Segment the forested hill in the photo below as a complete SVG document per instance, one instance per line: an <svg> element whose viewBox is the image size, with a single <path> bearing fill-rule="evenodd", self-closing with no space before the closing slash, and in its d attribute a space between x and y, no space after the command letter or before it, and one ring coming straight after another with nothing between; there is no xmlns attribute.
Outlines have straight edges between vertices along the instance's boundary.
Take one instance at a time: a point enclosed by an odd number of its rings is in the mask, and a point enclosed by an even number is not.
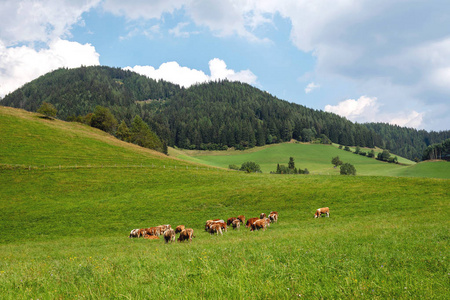
<svg viewBox="0 0 450 300"><path fill-rule="evenodd" d="M126 71L122 69L102 66L94 67L83 67L72 69L62 68L46 74L28 83L5 97L0 104L6 106L10 106L35 112L44 101L53 104L58 111L58 118L66 120L71 116L85 115L92 112L98 104L99 105L110 108L119 119L131 119L137 114L141 114L140 107L135 102L153 99L159 100L169 98L179 92L180 86L164 81L157 81L130 71Z"/></svg>
<svg viewBox="0 0 450 300"><path fill-rule="evenodd" d="M45 101L53 104L58 111L58 118L66 120L74 116L83 116L93 112L97 105L108 107L120 123L123 119L129 126L137 114L169 145L183 148L218 149L229 147L244 148L291 140L292 138L303 141L320 138L344 145L387 148L392 152L412 159L422 156L422 152L429 144L443 141L446 137L439 140L442 133L438 133L433 139L426 140L428 132L416 137L415 132L402 131L403 139L398 139L398 135L391 133L398 129L388 124L356 124L334 114L311 109L279 99L250 85L237 82L222 81L199 84L186 89L161 80L157 81L130 71L102 66L60 69L44 75L6 96L0 104L35 111Z"/></svg>

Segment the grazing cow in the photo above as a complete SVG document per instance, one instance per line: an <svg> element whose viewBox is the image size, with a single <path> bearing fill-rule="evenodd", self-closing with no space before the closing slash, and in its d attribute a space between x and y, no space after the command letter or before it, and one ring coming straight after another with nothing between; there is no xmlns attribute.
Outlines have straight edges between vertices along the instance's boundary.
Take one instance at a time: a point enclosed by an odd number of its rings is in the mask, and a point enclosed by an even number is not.
<svg viewBox="0 0 450 300"><path fill-rule="evenodd" d="M258 219L260 220L256 220L251 226L251 231L262 229L263 229L264 232L265 228L266 230L267 224L265 219Z"/></svg>
<svg viewBox="0 0 450 300"><path fill-rule="evenodd" d="M129 237L130 238L135 237L139 238L140 236L140 229L135 229L131 230Z"/></svg>
<svg viewBox="0 0 450 300"><path fill-rule="evenodd" d="M245 222L245 216L244 215L240 215L236 218L238 218L243 225Z"/></svg>
<svg viewBox="0 0 450 300"><path fill-rule="evenodd" d="M178 225L175 230L175 233L181 233L185 228L185 226L183 225Z"/></svg>
<svg viewBox="0 0 450 300"><path fill-rule="evenodd" d="M271 227L270 226L271 221L270 218L265 218L264 220L266 221L267 227Z"/></svg>
<svg viewBox="0 0 450 300"><path fill-rule="evenodd" d="M218 236L219 232L222 236L223 235L222 231L221 227L222 228L220 224L212 224L209 229L209 232L212 236L215 233L217 233Z"/></svg>
<svg viewBox="0 0 450 300"><path fill-rule="evenodd" d="M240 223L242 222L238 219L235 219L232 223L233 230L234 229L239 229L240 227Z"/></svg>
<svg viewBox="0 0 450 300"><path fill-rule="evenodd" d="M154 235L148 235L143 238L148 239L156 239L154 240L159 239L159 237Z"/></svg>
<svg viewBox="0 0 450 300"><path fill-rule="evenodd" d="M270 222L277 222L278 220L278 214L272 213L269 215L269 219L272 221Z"/></svg>
<svg viewBox="0 0 450 300"><path fill-rule="evenodd" d="M266 214L265 213L261 213L260 215L260 219L265 219L266 218Z"/></svg>
<svg viewBox="0 0 450 300"><path fill-rule="evenodd" d="M229 226L233 223L233 221L237 219L238 218L232 217L230 218L228 218L227 223L228 227Z"/></svg>
<svg viewBox="0 0 450 300"><path fill-rule="evenodd" d="M207 220L205 226L205 231L208 231L210 227L212 224L221 223L225 223L224 220L220 219L216 219L214 220Z"/></svg>
<svg viewBox="0 0 450 300"><path fill-rule="evenodd" d="M328 218L329 216L329 208L327 207L323 207L325 208L321 208L317 209L314 215L314 218L318 218L321 217L322 214L325 214Z"/></svg>
<svg viewBox="0 0 450 300"><path fill-rule="evenodd" d="M259 220L259 218L250 218L247 220L246 227L250 227L256 220Z"/></svg>
<svg viewBox="0 0 450 300"><path fill-rule="evenodd" d="M196 236L193 235L193 230L192 228L189 228L182 230L178 239L179 242L183 241L188 240L189 242L193 240L191 239Z"/></svg>
<svg viewBox="0 0 450 300"><path fill-rule="evenodd" d="M167 229L164 233L165 244L166 243L171 242L175 240L175 231L172 229Z"/></svg>
<svg viewBox="0 0 450 300"><path fill-rule="evenodd" d="M224 222L218 222L215 224L219 224L221 227L222 231L227 232L227 224Z"/></svg>
<svg viewBox="0 0 450 300"><path fill-rule="evenodd" d="M270 214L274 214L278 215L278 212L274 211L271 211Z"/></svg>

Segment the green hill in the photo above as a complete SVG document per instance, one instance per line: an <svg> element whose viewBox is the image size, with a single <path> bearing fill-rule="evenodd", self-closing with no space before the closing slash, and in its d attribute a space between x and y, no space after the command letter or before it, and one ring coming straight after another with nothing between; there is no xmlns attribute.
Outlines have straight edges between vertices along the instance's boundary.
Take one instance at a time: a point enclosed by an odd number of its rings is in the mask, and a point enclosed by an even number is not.
<svg viewBox="0 0 450 300"><path fill-rule="evenodd" d="M412 161L399 157L399 164L393 164L380 161L373 158L366 157L339 149L334 145L307 144L293 143L285 143L262 147L257 147L253 149L244 151L195 151L171 150L171 155L190 161L218 167L227 168L231 165L235 165L239 166L243 163L249 161L254 161L260 165L262 172L266 173L275 172L278 163L287 166L290 157L294 158L296 167L302 169L307 168L310 174L329 175L339 175L339 168L334 168L330 161L334 157L339 156L342 161L350 163L356 167L357 175L390 176L407 176L422 177L443 178L450 179L450 170L449 163L444 161L440 162L423 162L418 165Z"/></svg>
<svg viewBox="0 0 450 300"><path fill-rule="evenodd" d="M40 118L35 114L8 108L0 108L0 229L0 293L3 299L27 299L130 298L134 299L239 298L347 298L445 299L448 293L449 247L449 180L441 179L374 176L277 176L269 174L248 174L197 165L174 159L155 152L118 141L99 131L82 125ZM272 210L279 211L279 221L263 231L251 232L245 227L225 232L223 236L211 236L203 230L206 219L234 217L241 214L249 218ZM194 229L195 237L191 243L165 244L162 240L128 239L130 229L155 226L160 224L185 225ZM331 217L313 219L314 210L324 206L330 207ZM52 165L44 169L41 164ZM35 168L27 168L32 162Z"/></svg>
<svg viewBox="0 0 450 300"><path fill-rule="evenodd" d="M424 150L428 145L441 142L450 137L450 131L434 132L404 128L387 124L358 124L332 113L311 109L304 106L282 100L252 86L237 82L222 81L199 84L186 89L161 80L157 81L130 71L102 66L94 66L71 69L59 69L39 77L1 99L1 104L35 112L44 101L53 104L58 111L58 118L65 120L92 113L97 105L109 108L119 122L125 121L128 127L135 116L140 116L167 145L187 149L215 150L231 147L242 149L289 141L293 139L305 142L318 138L349 146L372 147L376 146L410 159L421 158Z"/></svg>

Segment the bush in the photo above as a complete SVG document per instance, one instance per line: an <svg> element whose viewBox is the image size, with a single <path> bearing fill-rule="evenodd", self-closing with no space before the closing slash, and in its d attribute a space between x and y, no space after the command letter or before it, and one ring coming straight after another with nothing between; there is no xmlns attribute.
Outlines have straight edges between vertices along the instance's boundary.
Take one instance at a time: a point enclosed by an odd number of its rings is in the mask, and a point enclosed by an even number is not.
<svg viewBox="0 0 450 300"><path fill-rule="evenodd" d="M375 153L374 150L371 150L368 154L367 156L371 158L374 158L375 157Z"/></svg>
<svg viewBox="0 0 450 300"><path fill-rule="evenodd" d="M235 170L239 170L239 167L237 165L231 164L233 165L229 165L229 169Z"/></svg>
<svg viewBox="0 0 450 300"><path fill-rule="evenodd" d="M347 146L345 146L344 150L347 151L351 151L349 147Z"/></svg>
<svg viewBox="0 0 450 300"><path fill-rule="evenodd" d="M258 164L254 162L246 162L242 164L240 170L248 173L255 172L261 172L259 164Z"/></svg>
<svg viewBox="0 0 450 300"><path fill-rule="evenodd" d="M360 150L359 155L366 156L367 153L362 151L361 152Z"/></svg>
<svg viewBox="0 0 450 300"><path fill-rule="evenodd" d="M333 157L331 163L336 167L343 164L343 163L340 159L338 155L337 157Z"/></svg>
<svg viewBox="0 0 450 300"><path fill-rule="evenodd" d="M340 168L340 174L343 175L356 175L356 170L354 166L349 163L344 163Z"/></svg>
<svg viewBox="0 0 450 300"><path fill-rule="evenodd" d="M57 109L50 103L43 101L37 112L44 115L49 118L56 117L57 111Z"/></svg>

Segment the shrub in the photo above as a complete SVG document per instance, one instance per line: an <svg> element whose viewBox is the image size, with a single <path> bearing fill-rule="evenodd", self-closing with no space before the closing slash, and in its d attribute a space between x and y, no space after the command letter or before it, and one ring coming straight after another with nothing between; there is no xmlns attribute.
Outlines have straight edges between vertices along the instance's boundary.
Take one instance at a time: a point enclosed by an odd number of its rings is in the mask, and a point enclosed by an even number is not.
<svg viewBox="0 0 450 300"><path fill-rule="evenodd" d="M235 170L239 170L239 166L232 164L230 166L229 164L229 169Z"/></svg>
<svg viewBox="0 0 450 300"><path fill-rule="evenodd" d="M258 164L254 162L246 162L242 164L240 170L248 173L255 172L261 172L259 164Z"/></svg>
<svg viewBox="0 0 450 300"><path fill-rule="evenodd" d="M340 168L340 174L343 175L356 175L356 170L354 166L352 164L348 163L344 163Z"/></svg>
<svg viewBox="0 0 450 300"><path fill-rule="evenodd" d="M336 167L343 164L344 163L340 160L339 156L335 156L337 157L333 157L331 163Z"/></svg>
<svg viewBox="0 0 450 300"><path fill-rule="evenodd" d="M50 103L43 101L37 112L44 115L49 118L56 117L57 111L57 109Z"/></svg>
<svg viewBox="0 0 450 300"><path fill-rule="evenodd" d="M349 147L347 146L345 146L344 150L347 151L351 151Z"/></svg>

